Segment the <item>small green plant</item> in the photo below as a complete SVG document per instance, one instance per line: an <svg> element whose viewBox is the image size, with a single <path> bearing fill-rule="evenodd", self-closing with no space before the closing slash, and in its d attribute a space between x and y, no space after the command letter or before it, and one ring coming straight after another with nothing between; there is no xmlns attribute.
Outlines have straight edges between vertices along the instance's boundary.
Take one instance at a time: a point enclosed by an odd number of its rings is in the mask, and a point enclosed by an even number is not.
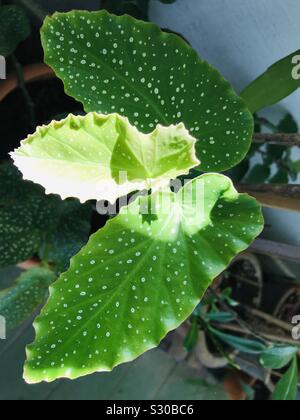
<svg viewBox="0 0 300 420"><path fill-rule="evenodd" d="M49 300L35 323L37 335L34 344L28 347L24 378L29 382L52 381L60 377L75 378L98 371L110 370L120 363L132 360L158 344L169 331L177 327L192 313L214 278L224 270L236 255L247 248L263 229L263 220L260 206L253 198L237 192L229 178L216 173L231 168L244 158L250 147L253 131L253 118L243 102L219 73L205 62L180 37L162 32L156 25L138 21L128 16L116 17L104 11L93 13L76 11L47 18L41 32L46 61L64 81L66 91L84 104L87 116L71 115L64 120L41 127L24 141L12 156L25 179L39 183L46 188L47 193L58 194L63 198L76 197L83 202L90 200L108 200L112 203L123 196L143 191L141 195L130 196L129 205L121 208L120 213L89 239L89 243L71 260L70 269L51 286ZM186 181L181 189L170 190L170 181L179 177L183 180L192 168L208 173Z"/></svg>
<svg viewBox="0 0 300 420"><path fill-rule="evenodd" d="M258 334L247 322L243 321L236 309L240 304L231 298L231 289L227 288L217 293L212 290L209 291L202 303L195 310L190 320L190 327L184 342L185 347L188 352L192 351L198 343L200 330L205 331L207 335L211 340L219 354L228 361L228 366L239 370L240 368L230 354L228 354L228 348L236 350L243 354L249 355L257 359L262 367L270 372L286 370L277 384L273 393L273 400L295 400L297 396L298 386L298 360L299 346L282 343L280 344L271 342L264 337ZM224 330L224 327L235 324L239 325L245 333L242 335L236 335L230 334Z"/></svg>

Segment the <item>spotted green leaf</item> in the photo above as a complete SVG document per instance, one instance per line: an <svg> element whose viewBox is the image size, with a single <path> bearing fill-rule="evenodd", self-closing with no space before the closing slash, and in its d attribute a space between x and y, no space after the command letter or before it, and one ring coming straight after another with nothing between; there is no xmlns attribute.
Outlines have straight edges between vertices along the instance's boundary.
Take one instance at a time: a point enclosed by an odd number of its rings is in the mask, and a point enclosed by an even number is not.
<svg viewBox="0 0 300 420"><path fill-rule="evenodd" d="M158 192L149 197L139 197L129 206L123 208L118 216L110 220L105 227L92 236L87 244L77 256L72 259L70 268L51 288L49 300L35 324L37 336L34 344L28 347L24 378L30 383L55 380L60 377L75 378L95 372L110 370L121 363L133 360L144 352L158 345L169 331L179 326L193 311L214 278L220 274L237 254L246 249L262 229L263 223L260 205L248 195L239 195L228 178L221 175L208 174L187 183L177 194L169 192ZM152 215L146 214L150 208Z"/></svg>
<svg viewBox="0 0 300 420"><path fill-rule="evenodd" d="M57 203L58 198L53 196L46 199L44 193L40 187L29 182L22 181L21 175L15 167L9 163L0 164L0 235L1 239L0 244L0 267L4 267L16 264L26 260L38 252L39 247L43 241L44 236L47 229L51 229L55 223ZM44 221L47 220L47 225Z"/></svg>
<svg viewBox="0 0 300 420"><path fill-rule="evenodd" d="M0 25L1 29L0 36L0 55L6 57L14 52L19 43L24 40L29 36L31 30L29 20L21 7L14 5L5 5L0 7Z"/></svg>
<svg viewBox="0 0 300 420"><path fill-rule="evenodd" d="M48 126L39 127L35 134L29 136L12 155L16 165L21 171L26 179L39 183L45 187L47 193L55 193L60 195L63 199L69 197L77 197L83 202L92 199L107 200L113 203L120 197L134 191L153 188L157 184L161 185L180 175L188 173L191 168L197 166L199 162L195 155L195 139L191 137L182 124L166 128L159 125L152 133L146 135L139 132L135 127L130 125L127 119L116 114L106 116L94 113L83 116L76 116L71 115L59 122L54 121Z"/></svg>
<svg viewBox="0 0 300 420"><path fill-rule="evenodd" d="M63 81L67 93L83 103L87 112L95 111L103 113L115 112L124 115L144 133L149 133L158 123L167 126L183 122L188 130L199 140L197 147L197 155L201 163L200 170L205 171L222 171L234 166L244 158L248 151L251 143L253 130L253 119L243 101L235 94L230 85L218 72L207 63L200 59L196 52L177 35L162 32L155 24L138 21L127 15L119 17L110 14L105 11L95 12L72 11L68 13L57 13L46 19L41 32L46 61Z"/></svg>
<svg viewBox="0 0 300 420"><path fill-rule="evenodd" d="M43 189L37 185L22 179L22 175L11 162L0 164L0 267L10 266L24 261L39 253L40 256L55 264L56 269L60 271L68 268L69 260L86 243L90 229L91 207L88 203L83 206L76 200L63 201L57 196L52 195L46 196Z"/></svg>
<svg viewBox="0 0 300 420"><path fill-rule="evenodd" d="M15 328L23 322L37 309L40 304L44 303L47 297L50 284L55 280L55 276L53 272L49 270L41 268L34 268L20 275L20 276L12 287L6 290L0 291L0 315L5 317L7 329L10 330Z"/></svg>
<svg viewBox="0 0 300 420"><path fill-rule="evenodd" d="M60 215L59 215L56 227L48 237L47 240L42 248L47 252L48 250L48 260L55 265L56 272L60 273L67 270L69 267L71 257L78 253L81 248L88 240L91 229L91 206L89 204L82 205L76 200L68 200L62 202L60 208Z"/></svg>

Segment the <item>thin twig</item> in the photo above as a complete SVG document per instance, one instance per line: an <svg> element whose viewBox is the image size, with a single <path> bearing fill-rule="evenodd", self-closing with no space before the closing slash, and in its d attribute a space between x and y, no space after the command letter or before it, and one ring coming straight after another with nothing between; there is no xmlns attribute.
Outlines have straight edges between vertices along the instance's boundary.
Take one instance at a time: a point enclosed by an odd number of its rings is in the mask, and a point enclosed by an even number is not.
<svg viewBox="0 0 300 420"><path fill-rule="evenodd" d="M276 335L270 334L262 332L259 332L259 334L269 341L272 342L277 342L282 344L286 344L294 346L297 346L297 344L294 340L286 338L287 337ZM243 334L245 333L244 329L238 326L231 324L223 324L219 323L214 325L218 326L217 327L223 329L221 330L225 330L238 333Z"/></svg>
<svg viewBox="0 0 300 420"><path fill-rule="evenodd" d="M295 147L300 147L300 134L285 134L281 133L271 134L264 134L256 133L258 134L254 134L253 141L255 143L264 144L277 145L290 147L297 146Z"/></svg>
<svg viewBox="0 0 300 420"><path fill-rule="evenodd" d="M254 316L260 318L268 323L276 326L290 334L292 333L292 326L291 326L283 321L279 320L272 316L268 314L258 310L250 307L246 305L240 305L248 312Z"/></svg>
<svg viewBox="0 0 300 420"><path fill-rule="evenodd" d="M243 321L237 312L235 311L225 302L222 299L216 292L211 289L210 290L211 294L216 298L217 298L221 307L224 311L228 312L234 316L236 321L240 326L243 330L243 333L247 333L251 335L261 341L269 345L272 343L266 341L265 337L262 336L255 331L253 329L247 322Z"/></svg>
<svg viewBox="0 0 300 420"><path fill-rule="evenodd" d="M300 199L300 185L294 184L296 185L278 184L258 184L254 185L248 184L244 184L242 185L238 185L241 191L244 190L252 192L271 193L279 195L286 197L297 199Z"/></svg>
<svg viewBox="0 0 300 420"><path fill-rule="evenodd" d="M237 187L239 192L246 193L253 195L260 203L266 207L276 208L281 209L293 211L300 211L300 185L276 184L262 184L254 185L242 184L238 184Z"/></svg>

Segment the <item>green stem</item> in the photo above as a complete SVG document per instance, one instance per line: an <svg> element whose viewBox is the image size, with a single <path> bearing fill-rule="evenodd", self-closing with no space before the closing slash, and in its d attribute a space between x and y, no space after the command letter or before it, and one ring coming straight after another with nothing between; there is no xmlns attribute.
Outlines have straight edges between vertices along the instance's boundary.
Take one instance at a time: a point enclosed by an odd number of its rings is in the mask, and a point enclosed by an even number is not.
<svg viewBox="0 0 300 420"><path fill-rule="evenodd" d="M34 130L36 125L35 111L35 107L31 97L27 89L22 67L18 60L14 54L12 54L11 57L13 64L14 67L16 71L19 85L20 88L27 107L28 112L30 120L30 125L32 130Z"/></svg>

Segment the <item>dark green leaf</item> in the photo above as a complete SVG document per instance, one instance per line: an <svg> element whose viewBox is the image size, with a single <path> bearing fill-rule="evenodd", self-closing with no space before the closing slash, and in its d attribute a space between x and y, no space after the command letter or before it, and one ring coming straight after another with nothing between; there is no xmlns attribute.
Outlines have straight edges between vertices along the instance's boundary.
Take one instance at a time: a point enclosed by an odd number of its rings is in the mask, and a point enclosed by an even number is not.
<svg viewBox="0 0 300 420"><path fill-rule="evenodd" d="M10 266L24 261L32 257L44 248L46 253L50 253L51 261L58 265L58 271L65 269L68 265L67 258L77 253L86 240L89 232L90 214L89 206L82 207L77 200L64 202L56 195L45 195L44 191L40 186L24 180L15 166L9 162L0 164L0 267Z"/></svg>
<svg viewBox="0 0 300 420"><path fill-rule="evenodd" d="M0 292L0 315L5 317L8 331L9 330L13 329L22 323L37 309L40 304L44 303L47 297L50 284L55 280L55 275L53 272L46 269L38 268L34 268L24 273L19 277L14 285L10 288Z"/></svg>
<svg viewBox="0 0 300 420"><path fill-rule="evenodd" d="M288 170L287 170L282 169L278 170L276 174L269 180L270 183L277 184L287 184L289 181L289 174Z"/></svg>
<svg viewBox="0 0 300 420"><path fill-rule="evenodd" d="M247 400L252 401L255 399L255 391L251 386L247 384L243 381L241 381L241 385L242 389L246 395L247 399Z"/></svg>
<svg viewBox="0 0 300 420"><path fill-rule="evenodd" d="M228 172L228 176L235 182L239 182L245 177L249 170L250 166L250 162L248 159L244 159L241 163L233 168L229 171Z"/></svg>
<svg viewBox="0 0 300 420"><path fill-rule="evenodd" d="M60 200L57 196L45 197L43 190L38 186L28 182L23 181L20 174L14 166L10 163L0 164L0 235L1 239L0 246L0 267L13 265L26 260L38 252L39 246L43 242L47 229L51 230L55 224L57 213L57 204Z"/></svg>
<svg viewBox="0 0 300 420"><path fill-rule="evenodd" d="M291 163L291 167L293 171L298 174L300 171L300 160L296 161L295 161Z"/></svg>
<svg viewBox="0 0 300 420"><path fill-rule="evenodd" d="M150 133L158 123L167 126L183 122L192 135L198 139L197 150L201 171L224 171L238 164L246 155L251 145L253 130L253 119L244 102L235 93L227 81L213 68L207 63L200 59L196 52L178 36L162 32L156 25L136 20L128 16L117 17L102 11L93 13L74 11L66 14L57 13L52 18L47 18L41 32L46 61L64 82L67 93L83 103L87 112L94 111L105 114L115 112L125 116L144 133Z"/></svg>
<svg viewBox="0 0 300 420"><path fill-rule="evenodd" d="M252 113L255 113L268 106L274 105L291 94L300 87L300 69L298 72L299 78L292 76L296 76L296 57L299 56L299 64L300 62L300 49L292 54L276 63L272 66L262 75L248 86L242 93L241 95L247 104Z"/></svg>
<svg viewBox="0 0 300 420"><path fill-rule="evenodd" d="M297 396L298 384L298 365L297 358L295 355L290 367L283 377L280 380L277 384L275 390L273 394L273 400L278 401L292 401L296 400Z"/></svg>
<svg viewBox="0 0 300 420"><path fill-rule="evenodd" d="M132 16L138 19L148 20L149 0L117 0L119 1L113 0L102 0L101 6L106 10L111 13L118 15L122 15L127 14Z"/></svg>
<svg viewBox="0 0 300 420"><path fill-rule="evenodd" d="M293 116L289 113L280 121L280 122L278 126L278 131L281 133L289 133L293 134L294 133L298 133L299 129L298 125Z"/></svg>
<svg viewBox="0 0 300 420"><path fill-rule="evenodd" d="M269 178L271 174L271 170L269 166L261 164L256 164L250 171L243 181L243 183L248 184L262 184L266 182Z"/></svg>
<svg viewBox="0 0 300 420"><path fill-rule="evenodd" d="M53 233L47 238L47 242L44 246L48 247L49 251L48 257L49 261L55 264L56 270L59 273L67 270L69 266L71 257L77 254L85 243L87 242L91 228L91 207L89 204L83 205L76 200L67 200L69 201L62 202L60 214L57 225Z"/></svg>
<svg viewBox="0 0 300 420"><path fill-rule="evenodd" d="M259 341L255 340L251 340L227 334L215 329L211 327L210 328L211 332L220 339L220 340L234 348L244 353L248 354L252 354L256 355L261 353L266 350L266 345Z"/></svg>
<svg viewBox="0 0 300 420"><path fill-rule="evenodd" d="M29 36L31 30L29 21L23 9L18 6L14 5L9 5L5 6L0 6L0 29L1 27L0 36L0 55L6 57L13 53L19 43L24 40Z"/></svg>
<svg viewBox="0 0 300 420"><path fill-rule="evenodd" d="M270 369L281 369L290 363L295 354L299 351L299 347L289 346L274 346L264 351L261 356L260 361L263 367Z"/></svg>

